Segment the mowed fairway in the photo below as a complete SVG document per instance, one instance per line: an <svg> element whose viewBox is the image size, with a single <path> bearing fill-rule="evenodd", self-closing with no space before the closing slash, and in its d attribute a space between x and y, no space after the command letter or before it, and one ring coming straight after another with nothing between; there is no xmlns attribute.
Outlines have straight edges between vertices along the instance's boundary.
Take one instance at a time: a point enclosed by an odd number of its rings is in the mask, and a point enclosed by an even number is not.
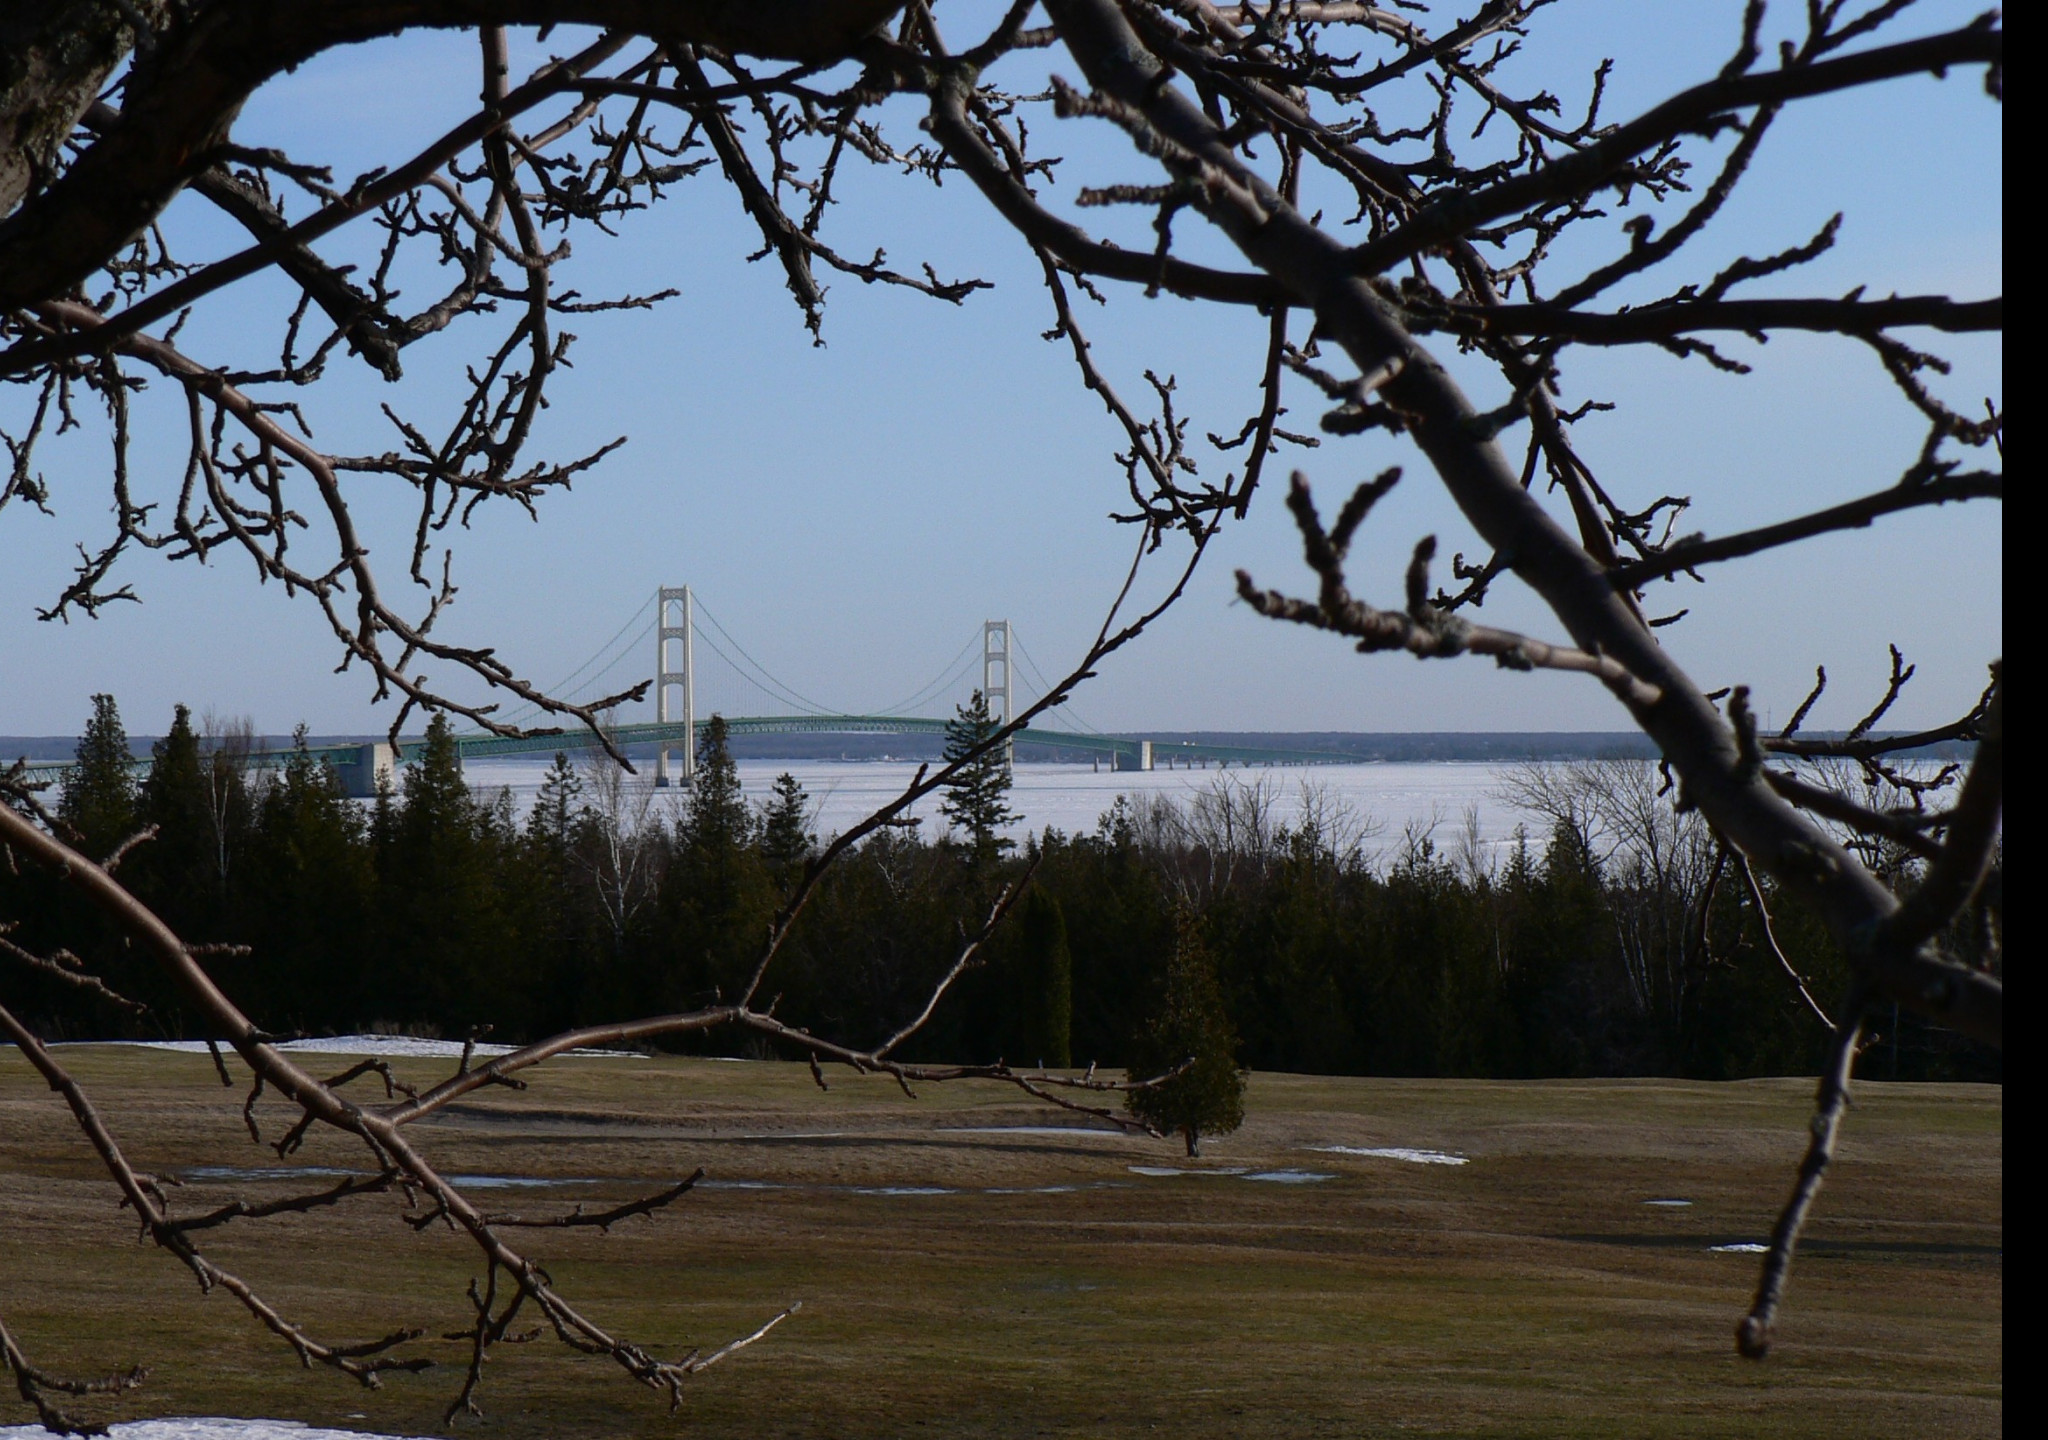
<svg viewBox="0 0 2048 1440"><path fill-rule="evenodd" d="M1801 1152L1811 1082L1442 1082L1255 1075L1246 1126L1187 1163L1175 1143L1018 1130L1074 1120L994 1085L928 1087L913 1101L886 1080L834 1074L827 1094L796 1064L576 1059L545 1066L526 1092L491 1091L418 1128L415 1141L450 1175L575 1183L475 1186L478 1204L531 1217L617 1202L705 1168L711 1182L659 1216L596 1232L517 1232L575 1305L654 1352L671 1356L743 1334L792 1301L804 1308L761 1343L692 1381L681 1415L611 1367L544 1338L494 1353L479 1420L457 1421L457 1433L491 1436L1864 1436L1997 1435L2002 1425L2002 1091L1997 1087L1864 1084L1794 1280L1777 1352L1762 1365L1735 1359L1730 1335L1755 1280L1756 1258L1707 1247L1763 1238ZM149 1387L118 1413L263 1415L400 1434L439 1434L467 1347L439 1336L464 1327L473 1250L461 1236L402 1225L396 1196L206 1233L208 1252L324 1340L358 1341L419 1325L437 1369L367 1392L333 1373L306 1373L225 1294L202 1298L182 1266L143 1245L62 1105L13 1050L0 1050L0 1313L46 1368L93 1371L150 1364ZM270 1167L205 1058L113 1046L61 1049L138 1167L186 1176L179 1211L292 1193L275 1180L192 1177L193 1166ZM283 1164L362 1170L364 1156L326 1135ZM1328 1153L1328 1145L1454 1151L1464 1166ZM1327 1180L1137 1174L1131 1166L1309 1172ZM425 1082L451 1063L398 1060L401 1075ZM266 1103L266 1133L281 1134L292 1112Z"/></svg>

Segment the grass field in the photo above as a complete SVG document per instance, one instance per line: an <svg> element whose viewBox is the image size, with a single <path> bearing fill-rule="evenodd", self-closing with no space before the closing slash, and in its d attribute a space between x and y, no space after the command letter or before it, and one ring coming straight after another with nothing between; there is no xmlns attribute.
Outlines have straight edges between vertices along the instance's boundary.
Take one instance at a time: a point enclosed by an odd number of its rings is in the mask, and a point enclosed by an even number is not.
<svg viewBox="0 0 2048 1440"><path fill-rule="evenodd" d="M696 1379L680 1415L609 1367L544 1340L496 1352L483 1399L487 1415L454 1428L478 1436L1991 1436L2002 1430L2002 1093L1999 1087L1864 1085L1794 1282L1776 1353L1761 1365L1735 1359L1730 1335L1755 1279L1756 1258L1708 1246L1763 1238L1801 1150L1811 1082L1442 1082L1254 1076L1246 1126L1188 1163L1169 1142L1020 1132L1061 1118L999 1087L933 1087L913 1102L885 1081L841 1076L821 1095L801 1065L668 1060L557 1061L524 1093L497 1091L419 1128L415 1140L450 1174L575 1182L475 1190L487 1207L532 1215L631 1196L705 1166L712 1180L782 1188L702 1188L654 1221L520 1237L585 1312L661 1354L722 1343L795 1300L804 1308L766 1340ZM443 1364L370 1393L331 1373L306 1374L226 1296L201 1297L186 1271L136 1238L62 1106L12 1050L0 1050L0 1313L43 1365L98 1372L142 1361L154 1373L121 1414L263 1415L399 1434L437 1434L467 1347L433 1337L418 1346ZM209 1252L325 1340L363 1340L403 1325L461 1329L472 1251L460 1237L402 1226L394 1197L371 1196L342 1211L213 1232ZM99 1099L133 1161L153 1171L270 1165L203 1056L83 1046L58 1052ZM288 1193L278 1181L189 1177L179 1209ZM1323 1146L1424 1148L1469 1156L1460 1166L1328 1153ZM338 1138L314 1139L293 1165L362 1168ZM1313 1172L1322 1180L1140 1174L1132 1168ZM417 1081L448 1062L397 1061Z"/></svg>

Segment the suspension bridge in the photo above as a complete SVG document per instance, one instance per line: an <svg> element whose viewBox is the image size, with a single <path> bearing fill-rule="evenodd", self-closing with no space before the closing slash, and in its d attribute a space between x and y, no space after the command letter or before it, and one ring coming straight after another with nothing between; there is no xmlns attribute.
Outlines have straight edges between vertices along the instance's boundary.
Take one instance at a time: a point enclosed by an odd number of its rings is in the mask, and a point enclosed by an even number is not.
<svg viewBox="0 0 2048 1440"><path fill-rule="evenodd" d="M654 751L657 785L691 784L697 744L714 713L724 719L729 735L807 734L944 736L952 717L916 714L966 699L969 688L979 688L998 725L1017 714L1030 686L1041 696L1053 687L1008 620L984 620L932 680L890 705L858 713L819 703L773 675L687 587L661 588L592 655L545 692L575 703L622 689L633 665L652 660L654 719L608 725L604 732L621 750ZM1164 766L1338 764L1354 758L1334 752L1156 739L1100 731L1065 703L1044 712L1060 729L1030 725L1018 735L1025 743L1121 770L1150 770ZM425 750L424 736L396 742L344 742L309 746L311 757L334 765L348 794L364 798ZM515 737L476 732L455 737L463 759L597 748L601 741L587 729L548 727ZM58 780L73 761L29 765L30 779ZM506 723L524 728L547 717L537 705L507 713ZM277 765L292 751L260 748L247 756L252 766Z"/></svg>

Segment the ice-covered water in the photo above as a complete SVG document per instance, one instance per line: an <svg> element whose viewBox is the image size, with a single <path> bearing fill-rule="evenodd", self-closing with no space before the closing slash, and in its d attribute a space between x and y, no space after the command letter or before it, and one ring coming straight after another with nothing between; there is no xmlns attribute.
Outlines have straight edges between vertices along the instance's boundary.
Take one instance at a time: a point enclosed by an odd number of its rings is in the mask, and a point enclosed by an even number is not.
<svg viewBox="0 0 2048 1440"><path fill-rule="evenodd" d="M1202 791L1219 784L1263 784L1272 792L1275 823L1294 824L1302 813L1305 786L1336 802L1352 821L1372 831L1366 849L1396 847L1407 828L1434 828L1439 849L1455 848L1469 810L1476 811L1479 841L1491 850L1510 842L1516 825L1531 819L1495 797L1509 766L1478 762L1390 762L1293 767L1243 767L1117 772L1079 764L1017 764L1009 803L1021 816L1012 834L1039 833L1049 826L1069 834L1092 831L1120 794L1137 799L1159 794L1188 804ZM739 777L750 800L763 802L779 774L792 773L803 785L816 811L814 827L821 836L836 834L902 793L919 767L907 761L740 760ZM516 813L525 814L553 757L537 754L473 759L465 763L466 779L480 792L510 791ZM910 808L930 833L944 826L935 795ZM654 791L655 808L681 805L686 791ZM1541 827L1531 824L1533 836L1540 844Z"/></svg>

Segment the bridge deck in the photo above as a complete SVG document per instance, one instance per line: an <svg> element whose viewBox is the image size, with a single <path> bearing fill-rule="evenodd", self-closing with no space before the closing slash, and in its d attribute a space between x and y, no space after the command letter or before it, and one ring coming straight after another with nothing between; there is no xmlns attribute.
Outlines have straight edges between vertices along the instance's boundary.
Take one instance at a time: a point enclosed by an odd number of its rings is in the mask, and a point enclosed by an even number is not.
<svg viewBox="0 0 2048 1440"><path fill-rule="evenodd" d="M786 715L730 718L725 722L733 735L824 733L944 736L948 721L923 717ZM1356 758L1339 752L1190 742L1150 742L1152 758L1248 764L1347 764ZM588 730L559 730L509 737L474 734L457 737L464 758L594 749L598 739ZM1018 737L1035 745L1113 759L1128 765L1137 760L1147 742L1140 736L1062 732L1028 728ZM692 744L710 722L699 719L692 728L680 722L621 725L608 732L620 747ZM344 768L361 765L365 744L353 742L310 747L309 755ZM29 780L57 782L75 761L34 762L26 767ZM258 767L279 765L293 753L286 748L251 751L249 761ZM414 760L426 745L423 736L401 739L397 754L402 761ZM137 770L146 770L151 762L144 756L132 762Z"/></svg>

